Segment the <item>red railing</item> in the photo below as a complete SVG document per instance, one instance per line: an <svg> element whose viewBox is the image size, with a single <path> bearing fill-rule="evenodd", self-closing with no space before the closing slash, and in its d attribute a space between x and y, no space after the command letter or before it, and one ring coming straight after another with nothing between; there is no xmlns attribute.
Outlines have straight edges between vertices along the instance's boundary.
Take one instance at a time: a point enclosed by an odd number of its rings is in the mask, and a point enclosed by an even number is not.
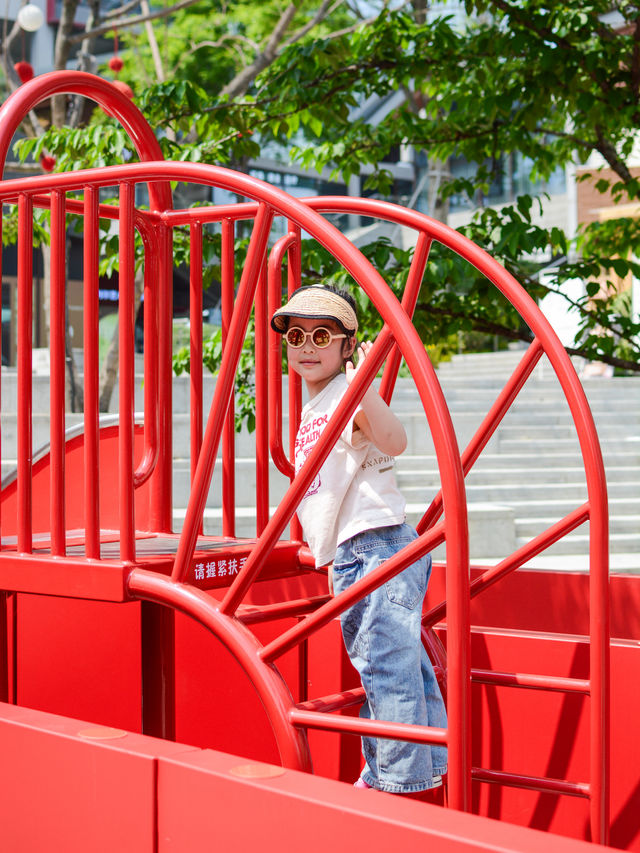
<svg viewBox="0 0 640 853"><path fill-rule="evenodd" d="M104 81L78 73L43 75L20 89L0 111L0 155L3 163L14 131L25 112L51 93L78 91L108 107L129 130L143 163L4 181L0 189L3 205L18 205L18 487L15 554L33 555L32 528L32 220L34 208L51 210L51 554L61 560L66 554L64 443L64 311L66 214L84 216L85 456L85 557L100 561L98 365L97 336L99 217L117 221L120 235L119 280L119 529L121 562L129 566L127 594L187 612L212 630L242 663L268 709L284 762L289 766L309 766L302 729L317 727L449 745L449 804L462 810L470 807L470 599L586 521L590 522L591 662L589 681L475 671L476 679L505 686L588 692L591 697L591 782L575 783L474 769L474 778L590 797L593 837L606 842L608 819L608 554L606 485L599 444L585 395L564 349L534 302L500 265L458 233L421 214L379 201L347 198L294 199L261 181L211 165L162 162L155 139L136 108ZM245 604L246 596L289 524L291 541L301 539L295 509L365 391L384 364L380 393L391 400L401 358L405 359L418 391L436 453L442 488L422 517L417 540L337 598L323 596L256 608ZM332 716L327 712L351 705L362 693L350 691L293 706L272 663L392 576L445 541L447 600L424 616L427 628L447 614L448 730L442 730ZM470 588L465 478L544 354L549 358L571 410L584 461L588 502L479 577ZM287 258L289 292L300 283L302 232L329 250L373 301L384 324L368 358L299 475L293 476L292 451L300 405L300 384L289 378L289 454L282 445L283 413L280 338L269 330L268 318L280 301L283 264ZM433 241L461 255L490 280L515 307L534 333L534 341L462 455L438 379L411 321ZM256 538L246 561L219 602L187 583L218 452L222 448L222 536L236 537L234 419L235 376L252 311L255 325L256 427ZM150 490L150 531L171 531L172 386L171 234L176 227L188 227L190 238L190 424L191 492L170 579L148 569L136 549L135 490L146 481ZM416 246L401 303L369 262L320 214L345 213L375 217L416 232ZM204 228L221 228L222 363L204 431L202 363L202 280ZM145 443L142 461L134 463L134 294L136 230L142 238L145 270ZM218 187L249 199L246 203L173 210L169 190L171 180ZM297 625L262 647L245 625L286 615L300 616ZM234 276L236 223L254 223L239 283ZM269 458L291 482L281 503L269 511ZM147 185L151 204L147 211L135 207L136 186ZM118 186L118 206L99 205L99 191ZM285 235L268 249L274 220L283 220ZM308 555L300 542L299 568L309 567Z"/></svg>

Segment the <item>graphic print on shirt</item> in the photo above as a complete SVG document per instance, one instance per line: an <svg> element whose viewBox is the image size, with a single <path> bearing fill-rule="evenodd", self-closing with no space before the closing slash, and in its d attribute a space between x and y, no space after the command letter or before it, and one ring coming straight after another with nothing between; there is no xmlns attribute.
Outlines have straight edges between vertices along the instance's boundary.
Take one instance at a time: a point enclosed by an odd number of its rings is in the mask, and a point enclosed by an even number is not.
<svg viewBox="0 0 640 853"><path fill-rule="evenodd" d="M364 471L370 468L376 467L378 469L378 473L384 473L391 470L395 467L395 457L388 455L379 456L365 459L361 466L361 470Z"/></svg>
<svg viewBox="0 0 640 853"><path fill-rule="evenodd" d="M328 415L323 415L315 418L308 423L301 425L296 438L295 449L295 470L297 474L313 449L317 441L328 421ZM320 490L321 482L320 473L318 472L309 487L303 499L315 494Z"/></svg>

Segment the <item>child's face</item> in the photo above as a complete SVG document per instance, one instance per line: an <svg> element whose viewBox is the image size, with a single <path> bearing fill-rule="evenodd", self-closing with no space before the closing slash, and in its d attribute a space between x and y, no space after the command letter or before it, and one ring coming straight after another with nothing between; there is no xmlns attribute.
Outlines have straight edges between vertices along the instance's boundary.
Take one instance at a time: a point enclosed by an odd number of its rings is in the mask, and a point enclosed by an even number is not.
<svg viewBox="0 0 640 853"><path fill-rule="evenodd" d="M334 338L327 347L321 348L314 345L309 335L304 344L298 348L287 345L288 362L291 368L304 379L310 393L314 395L320 392L342 369L345 359L352 354L354 346L353 338ZM341 330L335 321L299 318L292 318L289 326L297 326L306 332L310 332L319 327L323 327L335 334L339 334Z"/></svg>

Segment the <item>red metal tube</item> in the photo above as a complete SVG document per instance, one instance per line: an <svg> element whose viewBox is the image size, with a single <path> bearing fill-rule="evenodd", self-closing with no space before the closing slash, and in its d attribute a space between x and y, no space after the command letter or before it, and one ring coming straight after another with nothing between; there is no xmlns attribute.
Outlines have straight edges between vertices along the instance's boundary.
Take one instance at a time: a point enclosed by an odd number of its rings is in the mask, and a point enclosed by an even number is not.
<svg viewBox="0 0 640 853"><path fill-rule="evenodd" d="M203 277L202 272L203 256L202 227L201 223L193 223L190 227L190 450L191 484L194 480L196 466L202 444L203 422L203 320L202 316L203 294ZM202 533L202 523L198 529Z"/></svg>
<svg viewBox="0 0 640 853"><path fill-rule="evenodd" d="M432 243L432 239L422 230L418 236L414 253L401 301L401 305L409 317L413 317ZM396 345L392 350L384 369L379 391L381 397L389 404L391 400L402 358L401 349Z"/></svg>
<svg viewBox="0 0 640 853"><path fill-rule="evenodd" d="M232 392L229 402L222 434L222 470L223 536L234 537L236 528L235 509L235 400ZM221 227L222 248L221 255L221 329L223 352L227 342L234 308L235 272L235 228L233 220L223 219Z"/></svg>
<svg viewBox="0 0 640 853"><path fill-rule="evenodd" d="M141 160L163 160L162 149L147 121L135 104L110 82L98 76L78 71L42 73L18 88L0 107L0 175L3 171L12 139L23 118L41 101L56 94L75 92L94 100L118 119L129 135ZM166 211L172 207L169 183L163 182L149 184L151 210Z"/></svg>
<svg viewBox="0 0 640 853"><path fill-rule="evenodd" d="M229 331L228 343L223 354L221 367L208 419L199 461L175 561L172 579L179 582L184 581L197 539L197 531L203 512L225 416L233 391L235 373L247 328L257 280L264 258L267 241L272 219L272 211L265 205L261 205L256 220L239 289L232 321Z"/></svg>
<svg viewBox="0 0 640 853"><path fill-rule="evenodd" d="M290 369L288 372L289 390L289 448L292 465L295 458L295 442L298 425L300 421L302 406L302 379ZM293 221L288 219L287 228L288 232L295 234L296 239L289 249L288 257L287 282L289 296L301 285L301 228ZM303 536L301 524L296 513L290 522L290 535L292 540L302 540Z"/></svg>
<svg viewBox="0 0 640 853"><path fill-rule="evenodd" d="M323 712L323 713L341 710L348 707L353 707L362 704L365 698L365 692L363 687L343 691L339 693L302 702L299 702L296 706L297 710L306 711Z"/></svg>
<svg viewBox="0 0 640 853"><path fill-rule="evenodd" d="M22 553L32 553L32 485L31 481L32 465L32 371L33 275L32 243L33 239L32 204L29 195L21 194L18 203L18 318L17 365L18 369L17 388L18 397L17 426L17 494L18 505L17 534L18 551Z"/></svg>
<svg viewBox="0 0 640 853"><path fill-rule="evenodd" d="M315 596L314 597L258 606L246 605L241 605L236 613L236 618L245 625L258 623L290 617L297 617L316 610L323 604L331 600L331 595Z"/></svg>
<svg viewBox="0 0 640 853"><path fill-rule="evenodd" d="M159 402L158 397L158 372L157 353L155 343L158 339L158 283L160 279L159 253L155 233L156 229L150 226L148 218L139 216L134 210L134 222L142 238L144 247L144 337L148 344L144 349L144 449L142 458L134 472L134 488L138 488L150 478L155 470L160 452L158 436ZM138 307L134 307L134 318Z"/></svg>
<svg viewBox="0 0 640 853"><path fill-rule="evenodd" d="M294 466L284 452L282 441L282 336L276 333L269 325L269 348L268 359L270 399L269 412L270 419L269 428L270 451L272 459L280 472L289 477L294 475ZM282 277L282 265L284 257L297 240L296 232L288 232L276 242L269 255L268 264L268 320L281 305Z"/></svg>
<svg viewBox="0 0 640 853"><path fill-rule="evenodd" d="M543 675L519 673L508 673L475 669L471 669L472 682L501 686L543 690L553 692L590 694L590 681L581 679L556 677Z"/></svg>
<svg viewBox="0 0 640 853"><path fill-rule="evenodd" d="M298 708L292 708L289 712L289 720L294 726L346 733L362 736L393 739L417 743L448 744L448 733L446 729L433 727L404 724L302 710Z"/></svg>
<svg viewBox="0 0 640 853"><path fill-rule="evenodd" d="M591 790L591 810L590 814L592 838L606 845L609 840L610 814L610 704L610 602L608 563L609 559L608 524L608 512L605 479L602 471L599 490L592 497L590 519L590 631L591 723L590 768ZM597 463L593 459L594 474Z"/></svg>
<svg viewBox="0 0 640 853"><path fill-rule="evenodd" d="M472 773L473 779L477 781L501 784L506 786L574 796L587 798L591 796L590 786L585 783L576 783L568 781L544 778L484 769L473 768Z"/></svg>
<svg viewBox="0 0 640 853"><path fill-rule="evenodd" d="M134 336L135 318L134 314L135 274L134 223L134 184L124 182L120 186L119 251L119 399L119 507L120 529L120 558L124 561L135 561L134 485L133 478L134 452L133 440L134 428Z"/></svg>
<svg viewBox="0 0 640 853"><path fill-rule="evenodd" d="M1 551L2 529L2 518L1 501L0 503L0 549ZM4 245L3 244L2 232L3 228L2 217L0 214L0 246ZM0 251L0 283L2 280L2 251ZM0 354L2 351L2 325L0 322ZM0 440L0 469L1 471L2 453L2 449L1 438ZM1 384L2 386L1 377L1 370L0 373L0 401L1 399ZM3 602L3 607L6 603L6 598ZM7 701L5 700L0 700L1 701ZM1 298L1 291L0 296Z"/></svg>
<svg viewBox="0 0 640 853"><path fill-rule="evenodd" d="M3 224L2 221L2 217L0 214L0 246L3 246L2 237ZM1 533L2 529L2 520L1 501L0 504L0 551L1 549L1 541L2 537ZM0 251L0 283L2 280L2 251ZM2 351L2 325L0 322L0 354ZM1 439L0 441L0 469L1 471L2 451ZM1 372L0 370L0 400L1 398ZM6 604L6 598L3 604ZM0 701L7 701L1 699ZM1 298L1 291L0 296Z"/></svg>
<svg viewBox="0 0 640 853"><path fill-rule="evenodd" d="M172 391L173 375L172 360L173 338L173 278L172 233L163 224L153 228L152 250L151 254L157 261L159 273L157 285L150 284L156 295L151 302L151 333L157 328L157 347L150 346L149 359L157 358L157 433L158 455L152 478L152 487L150 491L150 521L153 529L164 532L172 531L173 490L172 475L173 471L172 404ZM145 303L145 325L147 321L147 311L149 306Z"/></svg>
<svg viewBox="0 0 640 853"><path fill-rule="evenodd" d="M254 307L255 329L255 408L256 422L255 437L256 459L256 534L259 536L267 525L269 518L269 449L268 348L267 283L266 256L259 275Z"/></svg>
<svg viewBox="0 0 640 853"><path fill-rule="evenodd" d="M99 229L98 211L99 193L93 187L86 187L84 193L84 242L83 249L84 271L83 315L84 335L84 476L85 552L89 559L100 559L100 510L99 431Z"/></svg>
<svg viewBox="0 0 640 853"><path fill-rule="evenodd" d="M51 553L55 556L63 556L66 552L65 523L65 333L66 326L65 305L66 271L66 223L65 196L62 191L53 191L51 199L51 220L50 243L51 258L50 275L50 442L51 451L50 511Z"/></svg>

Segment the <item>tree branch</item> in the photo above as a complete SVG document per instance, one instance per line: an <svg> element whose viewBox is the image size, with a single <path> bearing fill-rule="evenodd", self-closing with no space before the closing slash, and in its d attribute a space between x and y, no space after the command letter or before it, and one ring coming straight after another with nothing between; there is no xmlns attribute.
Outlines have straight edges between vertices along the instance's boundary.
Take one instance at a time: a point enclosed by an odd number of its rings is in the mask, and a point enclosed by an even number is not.
<svg viewBox="0 0 640 853"><path fill-rule="evenodd" d="M143 13L146 17L144 24L157 78L160 82L164 82L166 77L158 45L150 18L150 9L148 0L140 0L140 6Z"/></svg>
<svg viewBox="0 0 640 853"><path fill-rule="evenodd" d="M55 41L54 56L54 70L65 70L71 51L71 46L69 38L74 26L75 16L79 0L65 0L61 7L61 14ZM60 127L64 124L66 116L66 95L57 95L52 98L51 119L53 126ZM87 35L83 34L80 40L84 41Z"/></svg>
<svg viewBox="0 0 640 853"><path fill-rule="evenodd" d="M418 303L416 311L423 310L427 313L445 318L464 319L471 321L473 330L484 334L495 335L514 341L519 341L529 344L535 339L531 330L514 330L500 324L458 312L454 312L436 308L432 304ZM640 361L632 361L611 355L598 354L596 360L585 348L577 347L564 347L569 355L583 358L589 361L597 361L631 372L640 373Z"/></svg>
<svg viewBox="0 0 640 853"><path fill-rule="evenodd" d="M221 95L228 95L232 97L244 94L256 76L273 62L277 54L277 50L284 38L287 30L297 11L296 5L292 2L283 13L275 27L263 51L259 53L251 64L234 77L221 91Z"/></svg>
<svg viewBox="0 0 640 853"><path fill-rule="evenodd" d="M600 126L596 125L595 129L597 138L597 143L595 147L611 167L620 177L623 181L627 182L632 180L632 175L625 163L620 159L615 148L609 141L605 139Z"/></svg>
<svg viewBox="0 0 640 853"><path fill-rule="evenodd" d="M106 12L101 18L105 21L115 18L124 14L135 8L140 5L138 0L129 0L131 1L119 7Z"/></svg>
<svg viewBox="0 0 640 853"><path fill-rule="evenodd" d="M94 38L107 33L115 29L126 29L151 20L168 17L176 12L195 4L198 0L179 0L181 1L172 6L152 12L148 15L139 15L128 18L115 19L90 31L83 34L73 35L68 38L69 44L74 44L79 42L86 38Z"/></svg>

